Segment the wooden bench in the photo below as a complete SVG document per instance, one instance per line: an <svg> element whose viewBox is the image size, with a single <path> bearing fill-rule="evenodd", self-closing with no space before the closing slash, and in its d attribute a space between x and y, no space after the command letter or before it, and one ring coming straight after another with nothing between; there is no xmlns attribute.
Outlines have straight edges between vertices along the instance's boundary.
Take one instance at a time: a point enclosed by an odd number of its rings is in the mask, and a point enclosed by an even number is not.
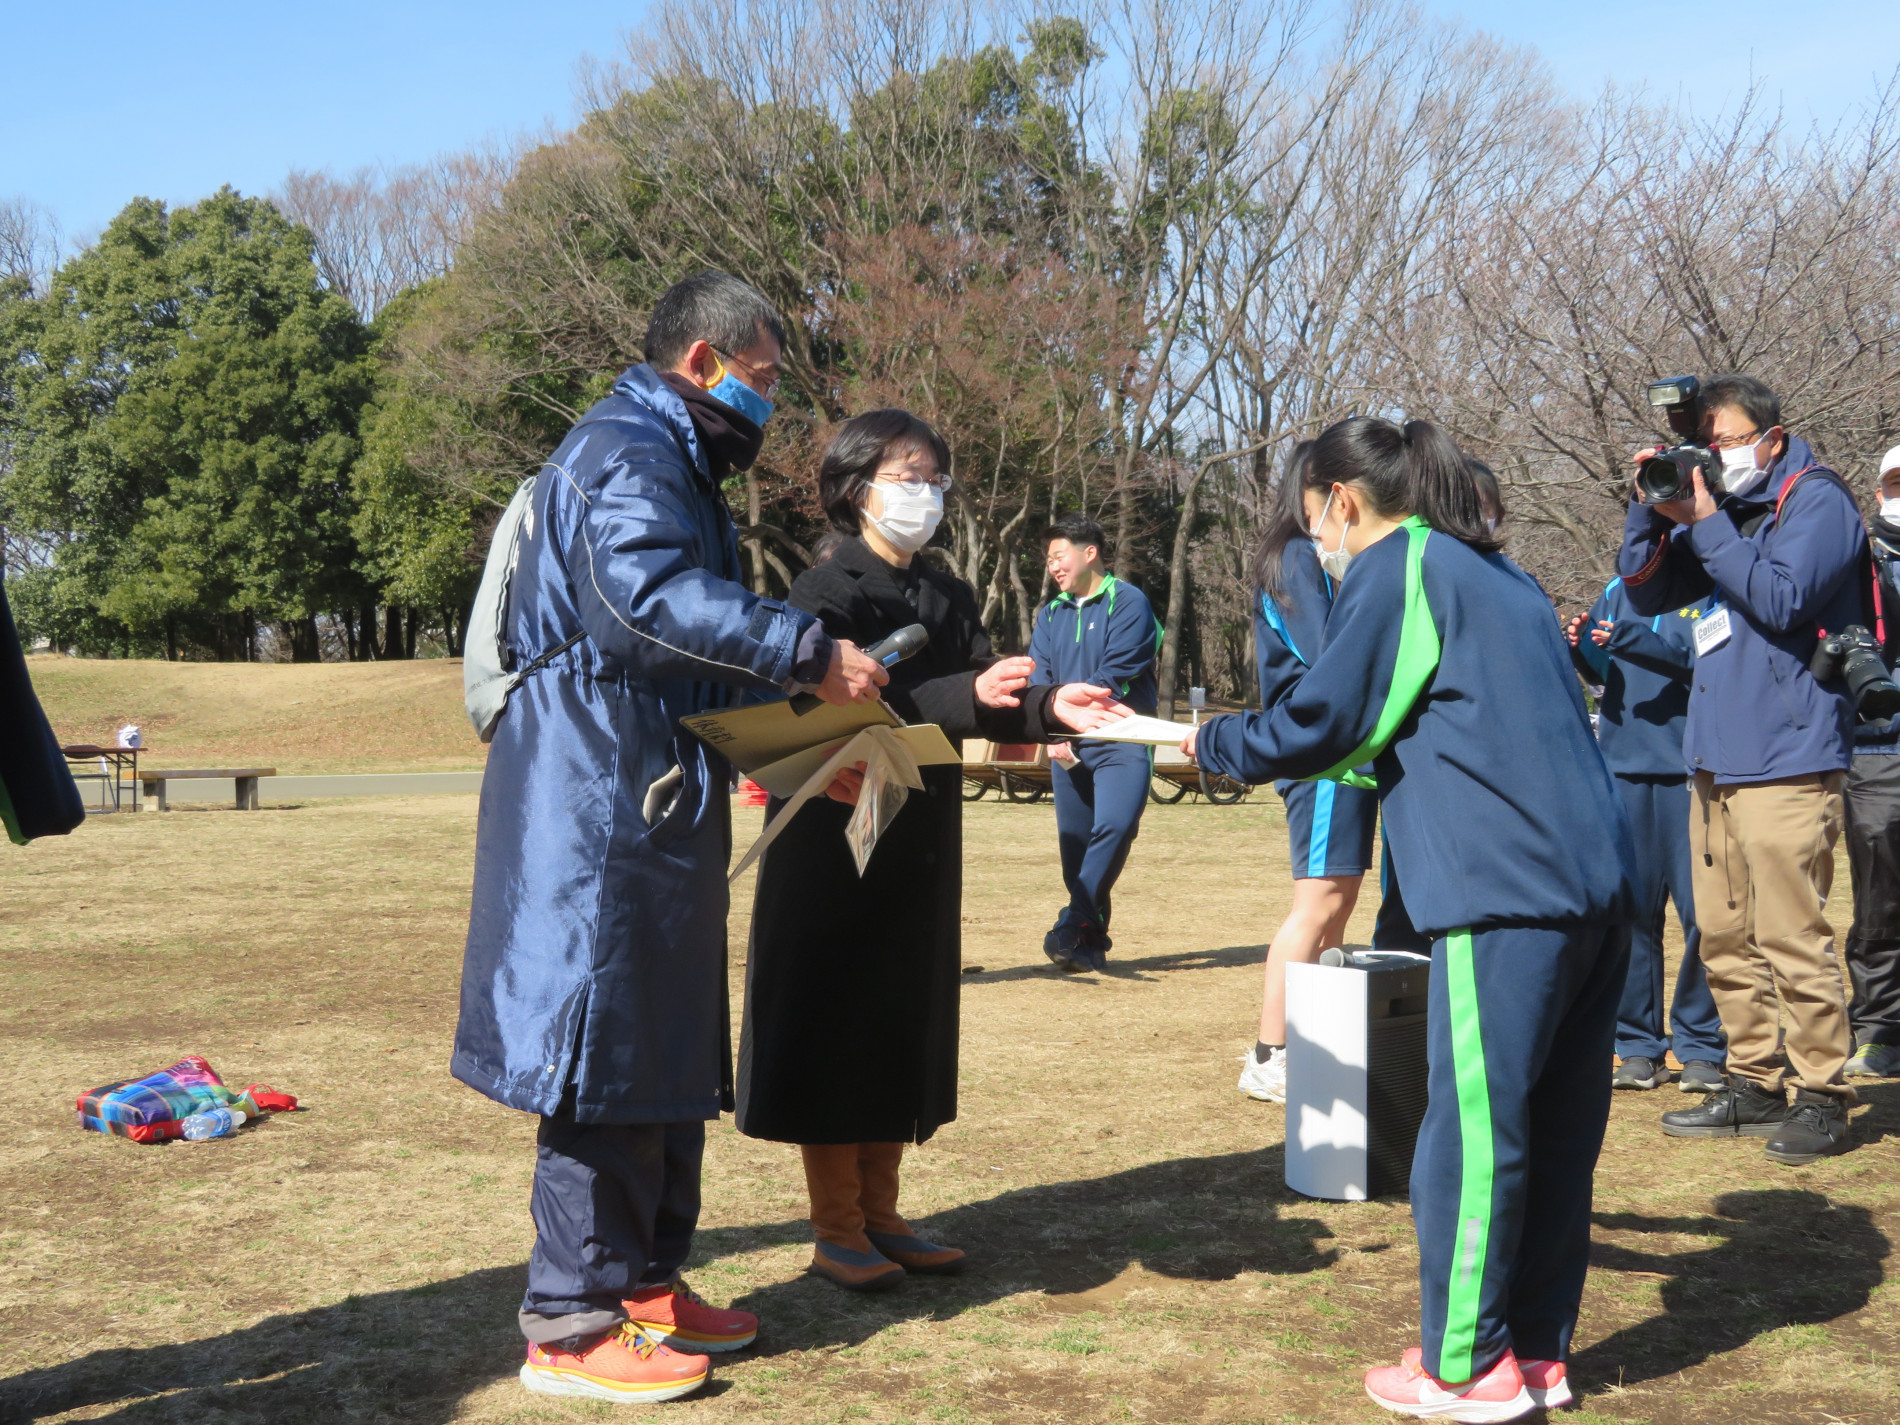
<svg viewBox="0 0 1900 1425"><path fill-rule="evenodd" d="M176 770L168 769L140 769L136 775L143 786L146 811L163 811L167 809L166 783L172 780L234 778L236 792L235 805L238 810L254 810L259 808L259 778L276 775L276 768L262 768L223 768Z"/></svg>

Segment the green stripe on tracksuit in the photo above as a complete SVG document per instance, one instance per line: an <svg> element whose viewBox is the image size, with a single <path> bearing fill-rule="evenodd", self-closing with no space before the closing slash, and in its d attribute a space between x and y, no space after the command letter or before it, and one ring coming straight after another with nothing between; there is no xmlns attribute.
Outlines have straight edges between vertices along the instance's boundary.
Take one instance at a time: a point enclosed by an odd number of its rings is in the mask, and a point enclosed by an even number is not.
<svg viewBox="0 0 1900 1425"><path fill-rule="evenodd" d="M1522 1359L1563 1359L1568 1352L1587 1266L1592 1176L1609 1107L1611 1050L1628 955L1628 927L1578 923L1457 929L1435 940L1428 1020L1430 1099L1413 1164L1410 1195L1420 1251L1421 1339L1426 1369L1449 1383L1486 1373L1508 1348Z"/></svg>
<svg viewBox="0 0 1900 1425"><path fill-rule="evenodd" d="M1445 937L1445 975L1460 1135L1460 1181L1455 1248L1447 1295L1446 1321L1440 1351L1443 1379L1469 1379L1480 1311L1483 1268L1487 1260L1492 1228L1492 1202L1495 1171L1492 1118L1478 995L1473 964L1471 931L1464 928Z"/></svg>
<svg viewBox="0 0 1900 1425"><path fill-rule="evenodd" d="M1423 559L1431 529L1419 516L1410 516L1400 526L1408 539L1404 603L1399 641L1391 685L1374 729L1361 745L1318 778L1363 788L1376 788L1376 779L1354 769L1374 761L1389 746L1431 681L1441 658L1441 644L1424 585Z"/></svg>

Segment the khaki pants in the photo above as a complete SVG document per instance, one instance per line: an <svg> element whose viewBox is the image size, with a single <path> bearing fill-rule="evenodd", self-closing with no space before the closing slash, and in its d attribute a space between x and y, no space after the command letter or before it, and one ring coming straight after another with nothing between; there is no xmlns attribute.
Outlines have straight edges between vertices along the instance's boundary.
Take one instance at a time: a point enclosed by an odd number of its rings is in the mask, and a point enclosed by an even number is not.
<svg viewBox="0 0 1900 1425"><path fill-rule="evenodd" d="M1762 783L1716 786L1711 773L1696 773L1690 827L1693 891L1704 966L1728 1042L1728 1071L1774 1093L1783 1089L1776 1045L1781 1016L1786 1016L1785 1047L1794 1083L1802 1089L1855 1101L1842 1073L1851 1049L1846 1005L1850 997L1825 911L1843 819L1843 773L1816 774Z"/></svg>

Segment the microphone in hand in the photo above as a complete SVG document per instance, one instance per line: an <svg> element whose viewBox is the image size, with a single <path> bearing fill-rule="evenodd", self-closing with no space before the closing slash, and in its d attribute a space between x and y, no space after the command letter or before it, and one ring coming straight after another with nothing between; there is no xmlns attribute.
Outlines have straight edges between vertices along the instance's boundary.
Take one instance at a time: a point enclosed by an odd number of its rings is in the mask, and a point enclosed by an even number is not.
<svg viewBox="0 0 1900 1425"><path fill-rule="evenodd" d="M913 655L929 643L929 633L922 624L913 624L900 629L867 648L858 651L865 657L886 668ZM790 700L794 713L801 716L820 706L823 701L818 694L807 692L794 695Z"/></svg>

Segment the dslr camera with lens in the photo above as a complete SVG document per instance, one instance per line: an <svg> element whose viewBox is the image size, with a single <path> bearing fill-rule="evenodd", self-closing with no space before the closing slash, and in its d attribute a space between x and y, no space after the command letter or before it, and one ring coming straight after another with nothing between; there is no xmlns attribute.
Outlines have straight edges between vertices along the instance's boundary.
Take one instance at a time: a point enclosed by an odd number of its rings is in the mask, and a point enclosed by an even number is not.
<svg viewBox="0 0 1900 1425"><path fill-rule="evenodd" d="M1827 681L1844 678L1858 718L1865 723L1883 721L1900 713L1900 685L1895 684L1882 658L1877 640L1866 627L1856 624L1820 638L1811 659L1810 670L1817 679Z"/></svg>
<svg viewBox="0 0 1900 1425"><path fill-rule="evenodd" d="M1719 497L1724 491L1721 458L1711 448L1686 440L1674 446L1660 449L1639 464L1635 482L1642 502L1654 504L1692 497L1693 493L1693 471L1700 470L1710 495ZM1651 383L1647 389L1650 406L1663 412L1675 434L1687 437L1696 433L1700 416L1698 379L1693 376L1681 376Z"/></svg>

